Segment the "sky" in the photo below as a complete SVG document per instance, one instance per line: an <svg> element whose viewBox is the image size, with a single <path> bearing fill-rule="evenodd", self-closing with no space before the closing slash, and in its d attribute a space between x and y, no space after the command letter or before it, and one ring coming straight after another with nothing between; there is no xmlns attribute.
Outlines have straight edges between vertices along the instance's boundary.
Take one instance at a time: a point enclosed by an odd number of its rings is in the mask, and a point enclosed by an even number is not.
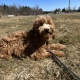
<svg viewBox="0 0 80 80"><path fill-rule="evenodd" d="M13 5L14 4L18 6L19 5L24 6L28 6L32 8L36 6L36 5L40 8L41 8L45 11L51 11L56 9L57 8L61 8L61 9L65 7L66 8L68 8L69 4L69 0L0 0L0 5L4 4L9 5ZM79 6L80 8L80 0L70 0L70 7L73 8L75 7L77 9Z"/></svg>

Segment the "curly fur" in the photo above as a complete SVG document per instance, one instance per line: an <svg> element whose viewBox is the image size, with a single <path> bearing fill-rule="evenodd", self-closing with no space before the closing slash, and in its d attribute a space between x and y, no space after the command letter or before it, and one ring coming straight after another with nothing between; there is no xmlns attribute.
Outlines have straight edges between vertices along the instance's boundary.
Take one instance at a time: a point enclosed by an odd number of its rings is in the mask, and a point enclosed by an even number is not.
<svg viewBox="0 0 80 80"><path fill-rule="evenodd" d="M13 55L20 58L29 56L31 58L35 60L47 58L46 57L52 56L46 51L46 46L45 42L46 42L50 39L48 38L53 38L53 39L55 38L54 29L54 25L51 18L48 16L39 16L35 21L33 25L33 27L29 32L25 31L12 33L0 39L0 57L3 58L11 59ZM60 49L66 47L60 44L51 44L53 45L48 45L48 48L52 50L53 53L54 51L55 55L60 56L64 56L64 53L62 51L58 51L57 48Z"/></svg>

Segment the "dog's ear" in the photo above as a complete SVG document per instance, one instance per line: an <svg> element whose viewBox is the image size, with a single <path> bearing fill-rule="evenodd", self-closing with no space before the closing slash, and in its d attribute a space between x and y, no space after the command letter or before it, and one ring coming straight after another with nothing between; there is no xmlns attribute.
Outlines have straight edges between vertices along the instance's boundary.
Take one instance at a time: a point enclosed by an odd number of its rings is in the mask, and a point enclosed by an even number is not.
<svg viewBox="0 0 80 80"><path fill-rule="evenodd" d="M36 22L34 22L33 25L33 30L35 30Z"/></svg>
<svg viewBox="0 0 80 80"><path fill-rule="evenodd" d="M55 36L54 32L51 37L53 38L51 39L55 39L56 34Z"/></svg>
<svg viewBox="0 0 80 80"><path fill-rule="evenodd" d="M51 30L51 38L54 39L55 39L55 35L56 36L54 31L55 29L54 25L52 25Z"/></svg>
<svg viewBox="0 0 80 80"><path fill-rule="evenodd" d="M40 19L39 20L37 19L33 24L33 29L38 30L39 27L43 25L44 22Z"/></svg>
<svg viewBox="0 0 80 80"><path fill-rule="evenodd" d="M37 31L40 25L39 21L35 21L33 24L33 30Z"/></svg>
<svg viewBox="0 0 80 80"><path fill-rule="evenodd" d="M54 39L55 39L55 35L56 36L54 31L54 27L51 27L51 38Z"/></svg>

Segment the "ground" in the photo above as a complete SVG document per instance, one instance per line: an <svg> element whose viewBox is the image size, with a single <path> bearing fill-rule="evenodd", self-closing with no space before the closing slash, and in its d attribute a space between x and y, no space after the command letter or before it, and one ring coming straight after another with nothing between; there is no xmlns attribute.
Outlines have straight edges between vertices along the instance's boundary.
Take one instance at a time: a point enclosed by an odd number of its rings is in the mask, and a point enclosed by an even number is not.
<svg viewBox="0 0 80 80"><path fill-rule="evenodd" d="M29 58L21 60L14 57L10 60L2 59L0 59L0 80L76 80L74 79L73 79L67 71L62 68L50 57L43 60L35 61ZM49 44L55 43L59 43L63 44L67 46L67 48L63 50L65 54L65 56L60 58L58 57L64 64L78 76L80 77L80 14L78 13L72 13L68 14L59 14L53 15L55 14L50 14L52 18L55 25L56 39L54 40L50 40ZM2 37L10 33L15 31L26 30L30 30L32 27L32 25L37 16L18 16L12 17L2 16L0 19L0 37Z"/></svg>

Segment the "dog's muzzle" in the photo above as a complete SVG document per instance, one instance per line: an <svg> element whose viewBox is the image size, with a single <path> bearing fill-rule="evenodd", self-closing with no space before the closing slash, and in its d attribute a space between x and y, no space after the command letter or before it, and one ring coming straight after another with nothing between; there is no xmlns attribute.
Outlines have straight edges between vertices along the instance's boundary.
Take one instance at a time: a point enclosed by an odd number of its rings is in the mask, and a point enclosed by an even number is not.
<svg viewBox="0 0 80 80"><path fill-rule="evenodd" d="M49 29L47 29L43 30L47 33L50 33Z"/></svg>

